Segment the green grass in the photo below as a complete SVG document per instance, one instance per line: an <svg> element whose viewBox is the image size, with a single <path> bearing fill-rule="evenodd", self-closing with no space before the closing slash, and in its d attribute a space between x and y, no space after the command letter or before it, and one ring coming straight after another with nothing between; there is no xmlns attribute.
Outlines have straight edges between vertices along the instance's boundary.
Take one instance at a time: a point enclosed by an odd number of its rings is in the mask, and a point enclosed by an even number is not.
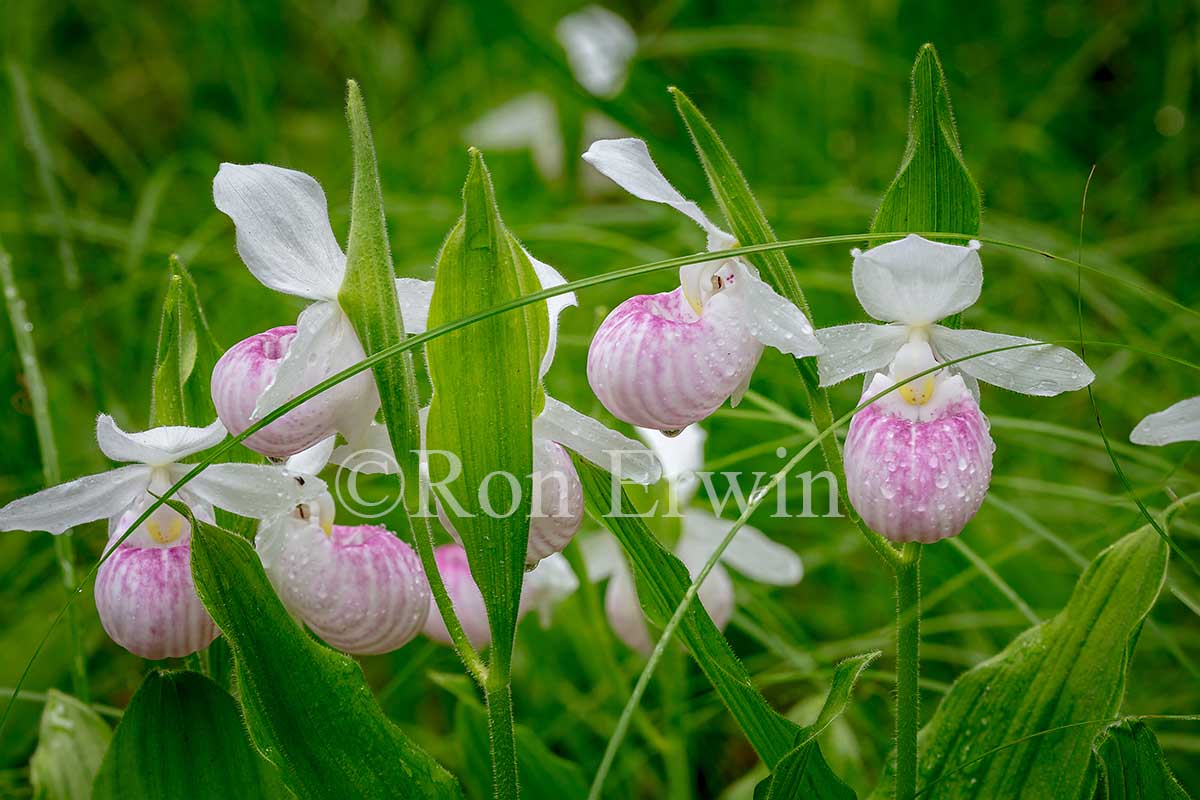
<svg viewBox="0 0 1200 800"><path fill-rule="evenodd" d="M716 212L666 86L685 90L723 135L782 239L865 231L904 145L909 67L921 42L938 44L951 88L966 163L984 193L983 234L1075 257L1083 185L1093 164L1083 260L1157 289L1190 308L1200 307L1196 137L1199 14L1188 6L1139 6L1100 15L1083 3L871 4L869 13L835 1L786 10L773 3L615 5L644 38L628 87L612 101L596 101L575 86L551 31L569 4L341 3L289 2L139 5L95 0L85 3L10 3L0 8L4 76L0 84L0 233L33 323L63 475L73 477L106 468L92 438L95 413L109 410L128 428L144 427L168 253L179 252L195 277L213 331L224 346L295 317L299 304L260 287L235 255L232 225L213 208L210 183L220 161L276 163L313 173L327 190L336 234L345 246L352 162L342 109L345 78L359 80L371 115L396 271L425 279L456 215L468 158L461 130L499 103L533 89L552 96L567 139L564 177L545 183L526 152L486 152L504 220L535 254L573 279L699 249L702 239L687 221L590 180L577 158L581 115L599 110L648 141L662 169L684 193ZM1085 393L1039 400L984 387L997 447L992 497L956 546L927 548L924 572L923 715L962 670L998 651L1035 616L1046 618L1062 606L1086 560L1139 524L1140 514L1112 472ZM868 671L847 713L821 741L829 763L861 791L872 786L891 742L891 577L847 521L773 520L767 511L752 521L804 557L808 574L797 588L770 591L742 582L730 639L774 705L810 722L837 659L879 646L886 655ZM608 633L598 587L583 586L548 631L523 623L514 660L516 714L553 749L593 773L642 662ZM715 797L734 786L756 763L751 750L695 667L680 658L661 665L605 787L609 796ZM1120 446L1138 418L1197 392L1197 374L1183 366L1121 348L1088 348L1100 411L1129 480L1151 510L1199 487L1194 448L1128 449ZM1076 335L1075 270L1039 256L985 247L985 294L963 319L967 326L1059 340ZM770 352L755 376L754 391L781 407L750 401L709 421L708 459L724 469L773 470L776 439L795 452L808 437L802 396L789 360ZM1200 710L1200 622L1170 590L1162 595L1136 650L1125 710L1137 714L1186 714ZM452 730L455 701L430 675L462 671L452 652L421 641L363 664L388 713L452 771L462 765ZM0 540L0 684L11 687L63 598L50 537L4 534ZM1200 340L1197 319L1085 272L1083 290L1086 336L1196 361ZM0 330L0 394L8 404L0 430L0 503L42 487L42 468L27 386L7 320ZM606 311L631 293L670 289L669 274L591 288L567 314L548 390L584 411L601 413L583 375L587 341ZM849 282L847 246L798 250L791 256L819 326L862 319ZM88 591L78 612L95 702L123 708L145 669L100 632ZM0 745L0 794L28 795L27 768L41 706L36 695L20 703ZM1183 785L1200 787L1195 723L1153 723ZM32 672L30 691L70 687L69 640L58 630ZM1182 548L1199 558L1200 516L1181 514L1173 530ZM97 524L76 531L77 558L97 559L105 531ZM1169 582L1184 598L1200 597L1200 580L1175 563ZM835 414L853 407L860 387L853 381L835 391Z"/></svg>

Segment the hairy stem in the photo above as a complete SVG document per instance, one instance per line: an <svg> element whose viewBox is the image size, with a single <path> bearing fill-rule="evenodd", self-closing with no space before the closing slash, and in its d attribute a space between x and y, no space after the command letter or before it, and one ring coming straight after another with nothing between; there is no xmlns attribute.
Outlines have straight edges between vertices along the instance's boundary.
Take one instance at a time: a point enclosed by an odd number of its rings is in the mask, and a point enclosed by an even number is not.
<svg viewBox="0 0 1200 800"><path fill-rule="evenodd" d="M494 796L495 800L516 800L519 796L519 788L513 707L512 702L510 665L495 654L488 670L486 684L487 717L492 756Z"/></svg>
<svg viewBox="0 0 1200 800"><path fill-rule="evenodd" d="M905 545L895 573L897 606L897 636L896 663L897 681L895 797L899 800L910 800L916 793L918 761L917 736L919 725L919 686L920 594L919 564L922 550L919 543L912 542Z"/></svg>

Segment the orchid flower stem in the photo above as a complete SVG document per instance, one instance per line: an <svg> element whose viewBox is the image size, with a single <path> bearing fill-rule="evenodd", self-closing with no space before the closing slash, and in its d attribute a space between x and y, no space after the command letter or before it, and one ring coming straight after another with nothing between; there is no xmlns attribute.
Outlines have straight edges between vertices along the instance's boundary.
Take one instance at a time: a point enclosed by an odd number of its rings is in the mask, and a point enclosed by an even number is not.
<svg viewBox="0 0 1200 800"><path fill-rule="evenodd" d="M918 764L917 737L919 726L919 684L920 590L919 568L922 549L920 543L910 542L905 545L895 572L897 607L896 675L897 698L896 735L895 797L899 800L911 800L916 794Z"/></svg>
<svg viewBox="0 0 1200 800"><path fill-rule="evenodd" d="M438 611L441 615L454 646L467 671L480 687L486 692L489 671L479 654L471 644L457 616L437 566L434 550L433 530L428 518L409 515L417 551Z"/></svg>
<svg viewBox="0 0 1200 800"><path fill-rule="evenodd" d="M3 290L14 338L31 404L41 459L43 476L46 486L53 486L61 482L58 454L51 421L46 386L41 373L30 323L13 274L9 255L0 244L0 286ZM72 688L74 695L84 703L91 701L85 656L82 646L76 609L69 601L77 589L72 532L68 531L54 538L54 553L68 601L67 624L70 641Z"/></svg>
<svg viewBox="0 0 1200 800"><path fill-rule="evenodd" d="M494 795L495 800L517 800L519 793L514 717L511 688L511 672L508 654L501 654L497 648L493 648L492 661L487 670L485 689L488 727L492 758Z"/></svg>

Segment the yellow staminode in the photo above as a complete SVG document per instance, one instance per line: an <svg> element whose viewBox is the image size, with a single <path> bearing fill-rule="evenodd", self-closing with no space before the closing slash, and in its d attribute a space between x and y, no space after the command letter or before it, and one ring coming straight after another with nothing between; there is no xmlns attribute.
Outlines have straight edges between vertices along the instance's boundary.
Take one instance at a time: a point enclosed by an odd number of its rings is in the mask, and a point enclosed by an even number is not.
<svg viewBox="0 0 1200 800"><path fill-rule="evenodd" d="M902 386L898 389L900 396L908 403L915 406L924 405L933 397L935 386L933 375L928 375L920 379L913 381Z"/></svg>
<svg viewBox="0 0 1200 800"><path fill-rule="evenodd" d="M179 539L182 534L184 521L181 516L174 515L169 518L165 526L154 518L148 519L144 526L152 539L159 544L169 544Z"/></svg>

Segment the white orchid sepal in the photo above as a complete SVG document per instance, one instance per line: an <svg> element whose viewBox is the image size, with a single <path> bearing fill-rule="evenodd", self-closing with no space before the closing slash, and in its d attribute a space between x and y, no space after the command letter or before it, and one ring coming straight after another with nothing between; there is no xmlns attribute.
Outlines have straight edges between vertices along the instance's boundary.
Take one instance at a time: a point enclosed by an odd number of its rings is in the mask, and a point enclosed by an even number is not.
<svg viewBox="0 0 1200 800"><path fill-rule="evenodd" d="M113 461L133 463L96 475L86 476L19 499L0 509L0 530L45 530L56 534L89 521L119 517L128 507L143 500L151 488L166 490L195 467L180 461L220 443L228 434L219 420L204 428L171 426L129 434L119 428L111 416L102 413L97 419L97 438L101 451ZM287 473L271 466L234 463L211 464L187 483L183 490L189 497L246 517L259 518L284 511L318 496L326 490L322 480L306 481L302 486Z"/></svg>
<svg viewBox="0 0 1200 800"><path fill-rule="evenodd" d="M858 323L822 329L817 332L825 351L817 357L821 384L828 387L855 375L887 369L906 342L927 342L939 362L951 361L992 349L1017 346L1021 347L967 359L954 364L952 369L974 379L1028 395L1049 396L1086 387L1096 376L1079 357L1065 348L1022 337L969 329L953 329L936 323L973 305L981 294L983 275L979 241L972 240L965 246L937 243L913 234L866 251L854 249L853 283L858 299L869 315L883 324Z"/></svg>
<svg viewBox="0 0 1200 800"><path fill-rule="evenodd" d="M1200 395L1180 401L1163 410L1149 415L1140 421L1130 434L1130 440L1137 445L1159 446L1186 441L1200 441Z"/></svg>
<svg viewBox="0 0 1200 800"><path fill-rule="evenodd" d="M273 347L281 352L266 359L253 337L231 348L220 361L213 377L213 398L220 417L235 434L309 388L366 357L352 324L338 303L338 294L346 273L346 259L331 228L325 194L317 181L305 173L266 164L239 165L223 163L212 184L215 206L234 221L238 251L248 269L266 288L314 301L300 313L294 332L282 335ZM352 437L371 424L380 403L375 383L368 370L319 395L247 439L245 444L273 457L284 457L304 449L337 431Z"/></svg>

